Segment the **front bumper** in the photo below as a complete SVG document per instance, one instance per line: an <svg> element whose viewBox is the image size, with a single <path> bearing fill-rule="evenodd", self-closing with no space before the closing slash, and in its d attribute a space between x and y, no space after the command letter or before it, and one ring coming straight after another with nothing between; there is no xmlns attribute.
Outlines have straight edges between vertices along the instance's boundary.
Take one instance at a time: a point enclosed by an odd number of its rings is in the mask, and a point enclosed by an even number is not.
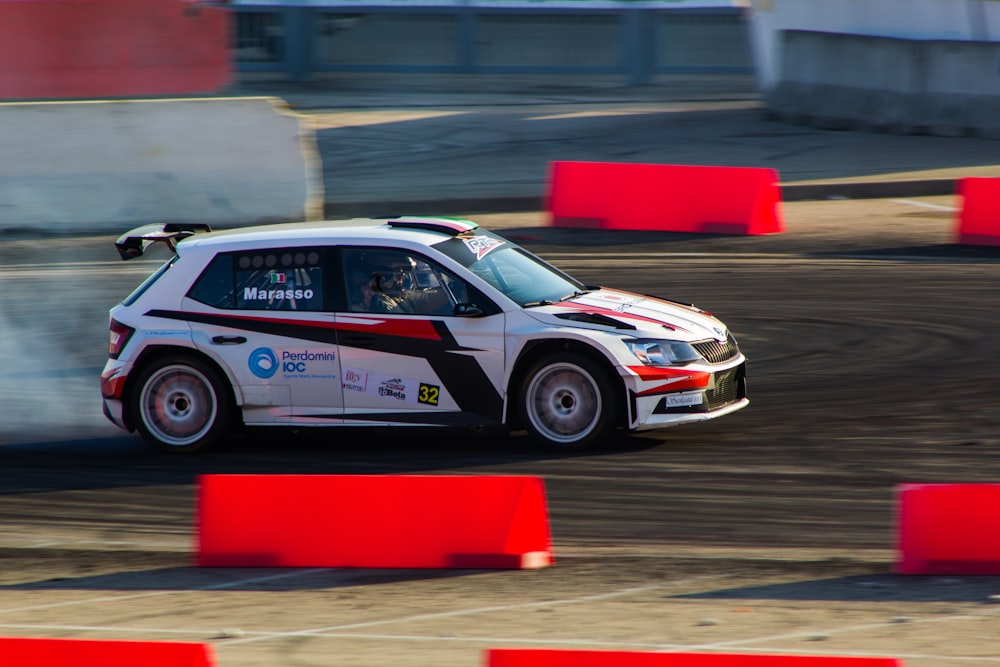
<svg viewBox="0 0 1000 667"><path fill-rule="evenodd" d="M708 420L726 415L744 408L748 405L745 358L736 364L720 369L714 369L710 367L648 368L629 367L630 374L624 378L629 392L630 423L629 428L633 430L646 430Z"/></svg>
<svg viewBox="0 0 1000 667"><path fill-rule="evenodd" d="M684 424L711 420L735 412L748 406L750 401L745 398L739 401L709 412L697 412L662 414L657 414L650 412L646 418L639 421L633 430L640 431L676 426ZM647 407L640 402L637 406L639 411L644 411Z"/></svg>

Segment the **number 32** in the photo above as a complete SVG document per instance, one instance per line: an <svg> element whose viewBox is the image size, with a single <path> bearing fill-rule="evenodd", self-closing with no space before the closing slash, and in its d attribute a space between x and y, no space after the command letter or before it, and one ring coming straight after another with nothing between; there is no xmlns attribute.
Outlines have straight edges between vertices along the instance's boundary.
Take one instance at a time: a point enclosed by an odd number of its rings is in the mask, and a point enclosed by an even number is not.
<svg viewBox="0 0 1000 667"><path fill-rule="evenodd" d="M440 390L438 386L424 384L420 384L418 392L418 402L421 403L433 405L438 405Z"/></svg>

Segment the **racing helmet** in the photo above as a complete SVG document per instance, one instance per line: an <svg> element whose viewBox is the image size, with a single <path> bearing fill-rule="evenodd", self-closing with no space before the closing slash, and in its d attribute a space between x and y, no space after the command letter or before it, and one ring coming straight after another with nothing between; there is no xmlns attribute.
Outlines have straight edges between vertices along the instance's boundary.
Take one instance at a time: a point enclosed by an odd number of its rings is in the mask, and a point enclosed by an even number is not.
<svg viewBox="0 0 1000 667"><path fill-rule="evenodd" d="M414 261L408 256L399 252L386 251L372 254L366 257L371 286L374 291L397 296L412 289L414 284Z"/></svg>

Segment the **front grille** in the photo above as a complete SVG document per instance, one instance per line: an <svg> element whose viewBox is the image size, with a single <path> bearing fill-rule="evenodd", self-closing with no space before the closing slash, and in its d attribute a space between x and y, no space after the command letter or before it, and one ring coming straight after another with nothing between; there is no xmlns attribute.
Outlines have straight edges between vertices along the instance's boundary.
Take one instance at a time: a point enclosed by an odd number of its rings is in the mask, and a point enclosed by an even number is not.
<svg viewBox="0 0 1000 667"><path fill-rule="evenodd" d="M688 406L667 407L666 398L661 399L653 410L653 414L705 413L719 409L743 399L746 397L745 364L715 374L714 388L705 391L703 404Z"/></svg>
<svg viewBox="0 0 1000 667"><path fill-rule="evenodd" d="M735 402L744 397L745 393L743 378L745 370L744 364L740 366L715 375L715 388L705 392L705 398L708 410L711 411Z"/></svg>
<svg viewBox="0 0 1000 667"><path fill-rule="evenodd" d="M692 344L696 351L700 354L710 363L714 364L723 363L737 357L739 353L739 348L731 333L729 334L726 341L722 342L715 340L710 340Z"/></svg>

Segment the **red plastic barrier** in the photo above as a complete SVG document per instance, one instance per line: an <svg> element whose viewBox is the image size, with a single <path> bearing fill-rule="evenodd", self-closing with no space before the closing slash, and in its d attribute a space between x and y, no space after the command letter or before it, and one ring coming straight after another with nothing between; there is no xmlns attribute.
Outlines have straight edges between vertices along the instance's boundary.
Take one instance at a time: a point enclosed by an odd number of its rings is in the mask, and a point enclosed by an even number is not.
<svg viewBox="0 0 1000 667"><path fill-rule="evenodd" d="M7 667L64 667L68 665L111 667L213 667L215 663L212 646L198 643L121 641L86 639L6 638L0 638L0 665Z"/></svg>
<svg viewBox="0 0 1000 667"><path fill-rule="evenodd" d="M777 172L770 169L756 168L560 161L551 163L546 204L551 226L630 230L650 230L683 232L758 235L785 231L778 206L781 198Z"/></svg>
<svg viewBox="0 0 1000 667"><path fill-rule="evenodd" d="M974 245L1000 245L1000 178L969 177L958 180L958 193L963 200L958 216L957 242L961 244Z"/></svg>
<svg viewBox="0 0 1000 667"><path fill-rule="evenodd" d="M511 569L544 567L553 563L544 485L540 478L507 476L306 475L206 475L199 478L198 509L198 564L202 566L420 568L466 568Z"/></svg>
<svg viewBox="0 0 1000 667"><path fill-rule="evenodd" d="M897 487L897 548L896 571L905 574L958 574L991 575L1000 574L1000 484L904 484Z"/></svg>
<svg viewBox="0 0 1000 667"><path fill-rule="evenodd" d="M231 81L232 70L229 50L229 9L183 0L34 0L0 3L0 99L42 99L99 98L216 92Z"/></svg>
<svg viewBox="0 0 1000 667"><path fill-rule="evenodd" d="M894 658L791 655L767 654L682 653L541 649L488 649L486 656L486 667L903 667L903 661Z"/></svg>

